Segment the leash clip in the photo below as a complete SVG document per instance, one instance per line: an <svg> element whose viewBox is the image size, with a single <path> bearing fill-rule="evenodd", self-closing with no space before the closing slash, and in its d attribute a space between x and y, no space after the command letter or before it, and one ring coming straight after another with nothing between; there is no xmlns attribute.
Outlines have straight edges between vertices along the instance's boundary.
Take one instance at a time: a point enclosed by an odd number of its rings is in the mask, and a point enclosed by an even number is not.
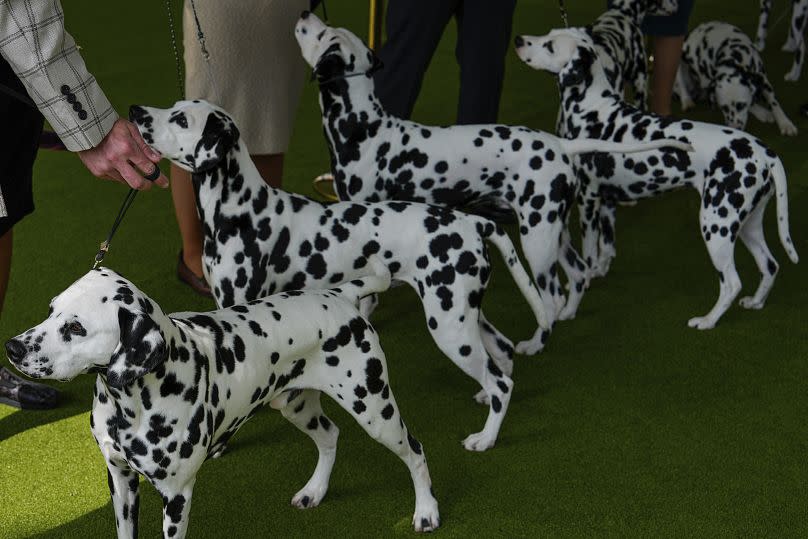
<svg viewBox="0 0 808 539"><path fill-rule="evenodd" d="M109 242L105 240L100 244L98 253L96 254L94 263L92 267L93 270L97 269L99 265L103 260L105 256L109 249Z"/></svg>

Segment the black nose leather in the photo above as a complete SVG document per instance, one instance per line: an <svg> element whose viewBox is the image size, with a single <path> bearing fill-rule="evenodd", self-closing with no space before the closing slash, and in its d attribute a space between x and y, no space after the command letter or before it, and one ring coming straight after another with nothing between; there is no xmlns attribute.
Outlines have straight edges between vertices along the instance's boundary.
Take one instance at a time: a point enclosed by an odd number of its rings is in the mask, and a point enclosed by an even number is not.
<svg viewBox="0 0 808 539"><path fill-rule="evenodd" d="M300 16L301 19L305 19L309 17L310 11L306 10L303 10Z"/></svg>
<svg viewBox="0 0 808 539"><path fill-rule="evenodd" d="M520 47L522 47L524 44L524 40L522 37L522 36L517 35L514 39L514 43L517 48Z"/></svg>
<svg viewBox="0 0 808 539"><path fill-rule="evenodd" d="M129 109L129 121L136 122L140 118L144 116L146 112L141 106L136 105L132 105Z"/></svg>
<svg viewBox="0 0 808 539"><path fill-rule="evenodd" d="M23 359L27 352L27 348L20 340L12 339L7 341L5 345L7 355L10 361L17 363Z"/></svg>

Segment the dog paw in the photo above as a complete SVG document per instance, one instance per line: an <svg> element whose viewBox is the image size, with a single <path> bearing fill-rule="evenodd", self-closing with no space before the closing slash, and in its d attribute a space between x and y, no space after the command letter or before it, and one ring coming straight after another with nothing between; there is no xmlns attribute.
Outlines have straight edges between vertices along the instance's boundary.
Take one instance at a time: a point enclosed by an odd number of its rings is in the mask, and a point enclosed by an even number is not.
<svg viewBox="0 0 808 539"><path fill-rule="evenodd" d="M558 320L565 321L574 319L576 314L577 309L571 308L568 304L558 315Z"/></svg>
<svg viewBox="0 0 808 539"><path fill-rule="evenodd" d="M762 309L764 305L764 301L756 301L753 297L744 297L739 300L739 304L742 308L754 310L758 310Z"/></svg>
<svg viewBox="0 0 808 539"><path fill-rule="evenodd" d="M496 441L496 438L489 435L483 431L481 432L470 435L463 441L464 448L469 451L482 452L493 447Z"/></svg>
<svg viewBox="0 0 808 539"><path fill-rule="evenodd" d="M490 405L490 399L488 395L484 389L482 389L473 396L474 401L480 404L486 405Z"/></svg>
<svg viewBox="0 0 808 539"><path fill-rule="evenodd" d="M327 486L318 488L319 487L311 487L307 486L300 490L291 500L291 505L300 509L307 509L317 507L322 500L327 490Z"/></svg>
<svg viewBox="0 0 808 539"><path fill-rule="evenodd" d="M760 51L761 52L765 50L765 40L758 40L755 45L759 52Z"/></svg>
<svg viewBox="0 0 808 539"><path fill-rule="evenodd" d="M800 73L798 69L793 68L784 76L784 80L791 82L795 82L799 80L800 76Z"/></svg>
<svg viewBox="0 0 808 539"><path fill-rule="evenodd" d="M796 126L792 123L788 121L779 126L780 131L782 135L787 136L795 136L798 134L798 130Z"/></svg>
<svg viewBox="0 0 808 539"><path fill-rule="evenodd" d="M689 327L701 330L711 329L715 327L715 323L709 320L708 317L693 317L688 322Z"/></svg>
<svg viewBox="0 0 808 539"><path fill-rule="evenodd" d="M430 505L422 507L416 507L412 522L415 531L421 533L435 531L440 525L440 520L437 503L434 499Z"/></svg>
<svg viewBox="0 0 808 539"><path fill-rule="evenodd" d="M797 48L797 44L792 40L788 39L784 44L781 49L784 52L795 52Z"/></svg>
<svg viewBox="0 0 808 539"><path fill-rule="evenodd" d="M692 100L688 99L682 99L681 102L681 109L682 111L686 111L694 108L696 103Z"/></svg>
<svg viewBox="0 0 808 539"><path fill-rule="evenodd" d="M516 345L515 350L518 354L528 356L536 355L544 349L544 344L540 339L537 343L535 338L530 340L521 342Z"/></svg>
<svg viewBox="0 0 808 539"><path fill-rule="evenodd" d="M542 351L549 336L550 330L539 328L531 339L520 342L516 344L515 349L516 353L523 355L534 355L541 351Z"/></svg>

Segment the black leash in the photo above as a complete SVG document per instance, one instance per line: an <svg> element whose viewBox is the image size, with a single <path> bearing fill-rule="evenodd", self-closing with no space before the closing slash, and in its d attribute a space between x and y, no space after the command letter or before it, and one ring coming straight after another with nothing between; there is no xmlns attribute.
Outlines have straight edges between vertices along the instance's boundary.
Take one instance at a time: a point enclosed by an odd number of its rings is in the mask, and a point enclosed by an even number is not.
<svg viewBox="0 0 808 539"><path fill-rule="evenodd" d="M139 191L131 187L120 208L118 213L105 241L101 243L98 253L96 254L92 269L96 269L103 260L110 246L111 242L125 215L129 208L132 204L138 192ZM159 167L155 165L155 170L150 174L143 177L152 182L158 178L161 172Z"/></svg>
<svg viewBox="0 0 808 539"><path fill-rule="evenodd" d="M15 90L5 85L0 84L0 92L4 93L9 96L23 103L36 110L38 110L35 103L29 96Z"/></svg>
<svg viewBox="0 0 808 539"><path fill-rule="evenodd" d="M355 72L346 74L338 75L323 81L317 80L318 85L324 85L336 81L354 77L366 75L370 75L383 68L383 64L380 63L373 66L366 71ZM312 81L316 80L316 75L313 71L311 79Z"/></svg>
<svg viewBox="0 0 808 539"><path fill-rule="evenodd" d="M565 27L567 28L569 27L567 10L566 9L564 4L564 0L558 0L559 2L559 8L561 15L561 17Z"/></svg>

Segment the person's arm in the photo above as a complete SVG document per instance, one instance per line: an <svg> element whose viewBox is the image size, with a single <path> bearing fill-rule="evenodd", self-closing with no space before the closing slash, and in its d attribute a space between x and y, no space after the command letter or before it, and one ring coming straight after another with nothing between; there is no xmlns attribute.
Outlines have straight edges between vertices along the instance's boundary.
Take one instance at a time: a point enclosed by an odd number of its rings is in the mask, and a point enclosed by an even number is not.
<svg viewBox="0 0 808 539"><path fill-rule="evenodd" d="M149 184L141 175L153 172L160 156L146 145L136 128L128 121L119 117L93 76L89 73L72 37L65 31L63 14L58 0L0 0L0 52L23 83L30 97L70 151L76 152L93 175L125 182L136 188L148 188ZM156 183L167 187L168 180L161 174Z"/></svg>

